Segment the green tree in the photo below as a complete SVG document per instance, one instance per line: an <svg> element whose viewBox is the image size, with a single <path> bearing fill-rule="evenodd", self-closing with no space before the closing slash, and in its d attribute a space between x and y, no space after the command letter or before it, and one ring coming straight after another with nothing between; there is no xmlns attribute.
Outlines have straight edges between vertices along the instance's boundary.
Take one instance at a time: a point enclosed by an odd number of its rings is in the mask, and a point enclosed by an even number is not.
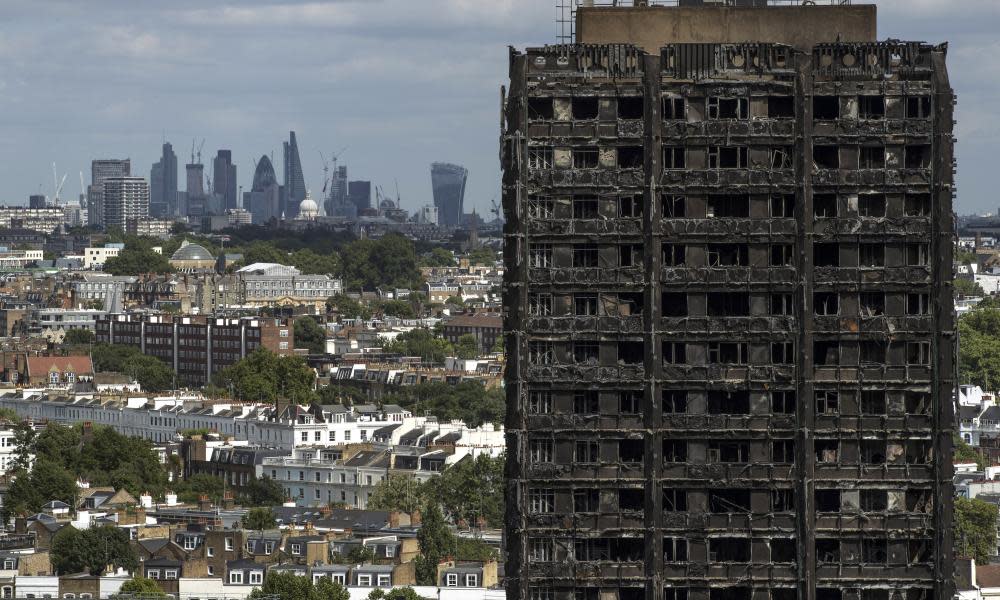
<svg viewBox="0 0 1000 600"><path fill-rule="evenodd" d="M366 307L358 301L344 294L338 294L327 299L326 303L328 311L335 311L343 318L352 320L358 318L366 320L371 318L372 314L371 310Z"/></svg>
<svg viewBox="0 0 1000 600"><path fill-rule="evenodd" d="M416 511L426 502L425 495L425 485L408 475L391 475L382 479L371 492L367 504L369 510L400 511L411 514Z"/></svg>
<svg viewBox="0 0 1000 600"><path fill-rule="evenodd" d="M454 266L456 261L453 253L441 247L435 247L429 252L421 256L421 266L434 267Z"/></svg>
<svg viewBox="0 0 1000 600"><path fill-rule="evenodd" d="M491 546L481 539L477 538L456 537L456 552L455 556L456 560L465 561L479 561L484 562L492 560L497 560L499 556L497 549Z"/></svg>
<svg viewBox="0 0 1000 600"><path fill-rule="evenodd" d="M88 329L70 329L66 331L63 340L63 344L68 345L84 345L93 344L95 340L94 333Z"/></svg>
<svg viewBox="0 0 1000 600"><path fill-rule="evenodd" d="M476 527L482 519L488 527L502 527L505 507L504 456L494 458L486 454L481 454L475 458L468 457L443 471L440 476L430 482L431 494L453 521L466 523Z"/></svg>
<svg viewBox="0 0 1000 600"><path fill-rule="evenodd" d="M459 358L464 359L476 359L481 353L480 344L474 335L470 334L464 334L458 338L455 346L455 350Z"/></svg>
<svg viewBox="0 0 1000 600"><path fill-rule="evenodd" d="M416 414L431 414L442 420L460 419L474 428L487 421L496 425L504 422L506 407L504 392L498 388L487 388L479 381L464 381L455 385L439 382L429 382L400 388L395 393L383 398L384 404L397 404Z"/></svg>
<svg viewBox="0 0 1000 600"><path fill-rule="evenodd" d="M958 497L954 499L954 517L956 553L960 556L974 558L978 564L988 564L990 556L994 554L996 550L998 507L994 504L981 500Z"/></svg>
<svg viewBox="0 0 1000 600"><path fill-rule="evenodd" d="M288 253L281 250L271 243L262 241L256 241L242 249L243 258L240 264L244 266L256 263L265 263L290 264Z"/></svg>
<svg viewBox="0 0 1000 600"><path fill-rule="evenodd" d="M958 322L959 338L959 375L962 382L981 386L984 389L991 390L1000 385L1000 309L987 307L981 308L977 307L959 318Z"/></svg>
<svg viewBox="0 0 1000 600"><path fill-rule="evenodd" d="M215 502L221 500L224 495L226 485L224 479L205 473L197 473L180 482L176 485L174 490L181 502L196 503L203 494Z"/></svg>
<svg viewBox="0 0 1000 600"><path fill-rule="evenodd" d="M251 508L243 518L242 522L245 529L256 530L262 530L271 529L277 526L276 519L273 511L270 507Z"/></svg>
<svg viewBox="0 0 1000 600"><path fill-rule="evenodd" d="M505 353L505 344L503 335L498 335L491 349L491 353Z"/></svg>
<svg viewBox="0 0 1000 600"><path fill-rule="evenodd" d="M231 386L238 400L274 402L280 397L296 402L306 404L315 400L316 395L313 389L315 373L300 356L279 356L264 348L259 348L250 354L217 374L215 383L218 387L227 388Z"/></svg>
<svg viewBox="0 0 1000 600"><path fill-rule="evenodd" d="M379 306L384 316L394 316L405 319L411 319L416 317L416 314L411 303L401 300L387 300L380 303Z"/></svg>
<svg viewBox="0 0 1000 600"><path fill-rule="evenodd" d="M437 566L442 559L455 554L455 538L446 524L440 508L436 502L428 502L422 514L422 522L417 534L420 552L419 556L415 560L416 578L418 585L436 585Z"/></svg>
<svg viewBox="0 0 1000 600"><path fill-rule="evenodd" d="M156 357L143 354L140 349L134 347L121 345L113 345L101 343L94 346L92 350L92 358L95 370L99 372L117 372L134 377L137 382L147 391L161 391L171 389L174 379L174 372L168 364Z"/></svg>
<svg viewBox="0 0 1000 600"><path fill-rule="evenodd" d="M984 471L988 465L986 459L974 448L965 442L959 437L956 434L953 438L953 462L975 462L979 470Z"/></svg>
<svg viewBox="0 0 1000 600"><path fill-rule="evenodd" d="M149 243L140 243L134 240L126 241L126 246L117 256L107 259L103 266L103 271L115 275L138 275L150 273L168 273L174 271L169 263L167 257L154 251Z"/></svg>
<svg viewBox="0 0 1000 600"><path fill-rule="evenodd" d="M953 285L955 294L962 297L969 297L984 296L985 292L981 286L976 282L972 280L959 278L954 280Z"/></svg>
<svg viewBox="0 0 1000 600"><path fill-rule="evenodd" d="M341 267L339 256L335 253L319 254L310 249L302 249L292 253L290 259L292 265L299 269L303 274L330 275L336 275L340 273Z"/></svg>
<svg viewBox="0 0 1000 600"><path fill-rule="evenodd" d="M344 286L349 289L373 289L377 287L400 287L412 289L419 289L423 282L418 266L419 261L412 241L398 234L388 234L377 240L365 239L352 242L343 247L342 257Z"/></svg>
<svg viewBox="0 0 1000 600"><path fill-rule="evenodd" d="M137 596L141 594L143 598L169 598L169 596L161 590L156 581L148 578L140 577L134 577L122 585L117 594L110 596L111 600L125 600L133 595Z"/></svg>
<svg viewBox="0 0 1000 600"><path fill-rule="evenodd" d="M58 500L75 507L77 492L76 481L72 474L54 462L44 459L37 459L30 472L22 469L16 470L14 481L10 484L5 501L5 508L15 513L34 513L39 511L44 504L52 500Z"/></svg>
<svg viewBox="0 0 1000 600"><path fill-rule="evenodd" d="M282 486L267 476L262 476L264 477L251 479L245 487L241 499L241 504L248 506L273 506L283 504L286 495Z"/></svg>
<svg viewBox="0 0 1000 600"><path fill-rule="evenodd" d="M317 391L320 405L338 405L350 406L367 402L368 398L364 391L355 386L349 385L331 384L318 388Z"/></svg>
<svg viewBox="0 0 1000 600"><path fill-rule="evenodd" d="M326 578L321 578L315 585L309 577L299 576L285 572L272 572L267 575L262 586L254 589L248 597L251 600L266 600L276 597L280 600L350 600L350 594L342 585Z"/></svg>
<svg viewBox="0 0 1000 600"><path fill-rule="evenodd" d="M467 257L471 265L478 265L493 266L497 261L497 253L495 250L485 247L481 247L470 252Z"/></svg>
<svg viewBox="0 0 1000 600"><path fill-rule="evenodd" d="M371 591L365 600L427 600L418 594L409 586L404 587L394 588L387 592L377 588Z"/></svg>
<svg viewBox="0 0 1000 600"><path fill-rule="evenodd" d="M131 572L138 567L138 559L130 545L127 532L110 525L106 525L81 531L69 526L63 528L52 538L51 553L51 562L55 571L67 574L85 571L94 576L101 574L108 564Z"/></svg>
<svg viewBox="0 0 1000 600"><path fill-rule="evenodd" d="M321 354L326 352L326 330L318 324L315 320L308 316L304 316L295 318L293 328L296 347L308 349L311 354Z"/></svg>
<svg viewBox="0 0 1000 600"><path fill-rule="evenodd" d="M442 338L436 337L426 329L415 329L401 334L384 346L387 352L399 353L408 356L418 356L425 361L443 364L445 357L453 354L454 350L450 343Z"/></svg>

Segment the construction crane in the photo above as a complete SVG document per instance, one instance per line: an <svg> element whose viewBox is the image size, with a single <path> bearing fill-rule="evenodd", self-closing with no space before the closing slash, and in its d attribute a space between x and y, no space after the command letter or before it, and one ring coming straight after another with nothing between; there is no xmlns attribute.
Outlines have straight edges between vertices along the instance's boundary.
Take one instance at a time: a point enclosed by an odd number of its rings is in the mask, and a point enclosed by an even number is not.
<svg viewBox="0 0 1000 600"><path fill-rule="evenodd" d="M205 143L204 137L198 147L195 151L196 139L192 139L191 160L191 164L201 164L201 160L202 150ZM197 162L194 160L197 156Z"/></svg>
<svg viewBox="0 0 1000 600"><path fill-rule="evenodd" d="M501 211L499 206L496 201L497 195L496 193L490 201L491 207L491 213L495 215L497 221L502 221Z"/></svg>
<svg viewBox="0 0 1000 600"><path fill-rule="evenodd" d="M81 199L85 199L87 191L86 186L84 181L84 177L82 171L79 172L79 176L81 187Z"/></svg>
<svg viewBox="0 0 1000 600"><path fill-rule="evenodd" d="M329 164L321 150L317 150L321 157L321 161L323 165L324 181L322 190L322 194L326 194L329 178Z"/></svg>
<svg viewBox="0 0 1000 600"><path fill-rule="evenodd" d="M60 194L62 190L66 180L68 173L63 175L60 181L59 177L58 179L56 164L54 161L52 164L53 171L54 187L54 196L53 201L55 205L59 205Z"/></svg>
<svg viewBox="0 0 1000 600"><path fill-rule="evenodd" d="M197 163L195 164L202 164L202 150L204 146L205 142L205 139L203 138L198 148L197 155Z"/></svg>

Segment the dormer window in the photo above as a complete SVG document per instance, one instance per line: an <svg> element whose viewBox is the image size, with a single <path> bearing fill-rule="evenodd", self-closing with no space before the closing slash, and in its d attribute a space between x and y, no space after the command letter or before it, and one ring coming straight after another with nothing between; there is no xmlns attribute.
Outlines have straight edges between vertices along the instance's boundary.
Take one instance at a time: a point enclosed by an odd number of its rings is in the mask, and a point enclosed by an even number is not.
<svg viewBox="0 0 1000 600"><path fill-rule="evenodd" d="M296 543L292 543L294 544L291 544L291 553L297 555L301 554L301 544Z"/></svg>
<svg viewBox="0 0 1000 600"><path fill-rule="evenodd" d="M262 572L258 571L251 571L249 574L249 584L258 584L262 583L263 576Z"/></svg>
<svg viewBox="0 0 1000 600"><path fill-rule="evenodd" d="M12 570L17 568L16 565L16 560L12 559L5 559L4 562L4 567L3 565L4 570Z"/></svg>
<svg viewBox="0 0 1000 600"><path fill-rule="evenodd" d="M231 571L229 575L230 575L230 584L243 584L243 571Z"/></svg>
<svg viewBox="0 0 1000 600"><path fill-rule="evenodd" d="M52 385L57 385L59 382L59 373L55 371L53 371L49 373L49 383Z"/></svg>
<svg viewBox="0 0 1000 600"><path fill-rule="evenodd" d="M458 583L458 574L454 573L450 573L446 575L446 587L457 587Z"/></svg>

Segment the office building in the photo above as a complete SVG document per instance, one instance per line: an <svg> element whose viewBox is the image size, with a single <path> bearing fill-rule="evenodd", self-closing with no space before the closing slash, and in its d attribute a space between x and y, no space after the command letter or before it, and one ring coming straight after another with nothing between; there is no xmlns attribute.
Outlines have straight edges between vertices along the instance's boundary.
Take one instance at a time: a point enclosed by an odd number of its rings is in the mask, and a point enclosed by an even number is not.
<svg viewBox="0 0 1000 600"><path fill-rule="evenodd" d="M186 204L184 216L203 216L207 214L208 200L204 185L204 165L200 163L186 164L186 195L185 193Z"/></svg>
<svg viewBox="0 0 1000 600"><path fill-rule="evenodd" d="M352 213L356 214L356 209L352 211L345 210L345 206L350 204L349 193L349 184L347 178L347 168L344 164L335 168L329 183L330 187L325 208L326 215L333 216L341 216L345 213Z"/></svg>
<svg viewBox="0 0 1000 600"><path fill-rule="evenodd" d="M104 179L102 185L102 190L104 216L102 222L105 227L117 227L124 231L129 220L143 220L149 218L149 186L145 179L138 177L111 177Z"/></svg>
<svg viewBox="0 0 1000 600"><path fill-rule="evenodd" d="M953 96L945 66L947 48L918 42L876 41L875 5L725 6L682 6L577 7L575 43L512 51L501 144L505 225L505 315L508 409L507 598L522 600L782 600L947 599L952 597L952 443L954 372L952 276Z"/></svg>
<svg viewBox="0 0 1000 600"><path fill-rule="evenodd" d="M358 180L348 182L348 201L353 204L359 212L368 209L372 208L371 193L371 181Z"/></svg>
<svg viewBox="0 0 1000 600"><path fill-rule="evenodd" d="M29 195L29 200L28 207L32 209L42 209L47 208L47 204L48 204L46 196L39 194L35 195Z"/></svg>
<svg viewBox="0 0 1000 600"><path fill-rule="evenodd" d="M159 218L166 216L177 216L178 168L177 158L170 143L163 143L161 159L152 166L150 177L150 216Z"/></svg>
<svg viewBox="0 0 1000 600"><path fill-rule="evenodd" d="M281 205L282 192L277 180L275 172L271 162L267 155L262 155L256 166L251 191L244 193L243 208L251 213L253 224L258 225L265 224L273 219L277 220L282 218Z"/></svg>
<svg viewBox="0 0 1000 600"><path fill-rule="evenodd" d="M446 163L433 163L431 167L432 188L434 204L438 210L438 225L450 227L459 227L462 223L463 208L465 188L468 172L463 166Z"/></svg>
<svg viewBox="0 0 1000 600"><path fill-rule="evenodd" d="M289 131L289 141L283 143L284 157L284 172L283 200L281 210L285 218L291 219L297 215L298 207L305 198L306 190L303 171L298 148L295 132Z"/></svg>
<svg viewBox="0 0 1000 600"><path fill-rule="evenodd" d="M115 177L131 177L130 159L101 159L92 161L92 181L87 190L87 202L88 224L94 226L103 226L104 212L103 181L108 178Z"/></svg>
<svg viewBox="0 0 1000 600"><path fill-rule="evenodd" d="M237 168L232 162L232 154L230 150L219 150L213 164L213 192L219 199L219 209L218 214L224 214L226 210L230 210L238 208L237 199Z"/></svg>

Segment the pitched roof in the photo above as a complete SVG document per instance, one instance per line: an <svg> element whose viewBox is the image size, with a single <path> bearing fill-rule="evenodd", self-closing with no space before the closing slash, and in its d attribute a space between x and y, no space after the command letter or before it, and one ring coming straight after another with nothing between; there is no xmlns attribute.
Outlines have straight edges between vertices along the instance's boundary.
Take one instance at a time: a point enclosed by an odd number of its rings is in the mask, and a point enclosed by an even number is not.
<svg viewBox="0 0 1000 600"><path fill-rule="evenodd" d="M503 325L502 319L499 315L482 313L468 315L459 315L445 321L445 327L471 327L482 328L501 329Z"/></svg>
<svg viewBox="0 0 1000 600"><path fill-rule="evenodd" d="M94 370L90 356L29 356L27 359L27 368L29 377L47 374L54 369L61 372L72 372L78 374L92 374Z"/></svg>
<svg viewBox="0 0 1000 600"><path fill-rule="evenodd" d="M976 583L982 588L995 588L1000 587L1000 565L996 564L991 564L987 565L976 565Z"/></svg>

